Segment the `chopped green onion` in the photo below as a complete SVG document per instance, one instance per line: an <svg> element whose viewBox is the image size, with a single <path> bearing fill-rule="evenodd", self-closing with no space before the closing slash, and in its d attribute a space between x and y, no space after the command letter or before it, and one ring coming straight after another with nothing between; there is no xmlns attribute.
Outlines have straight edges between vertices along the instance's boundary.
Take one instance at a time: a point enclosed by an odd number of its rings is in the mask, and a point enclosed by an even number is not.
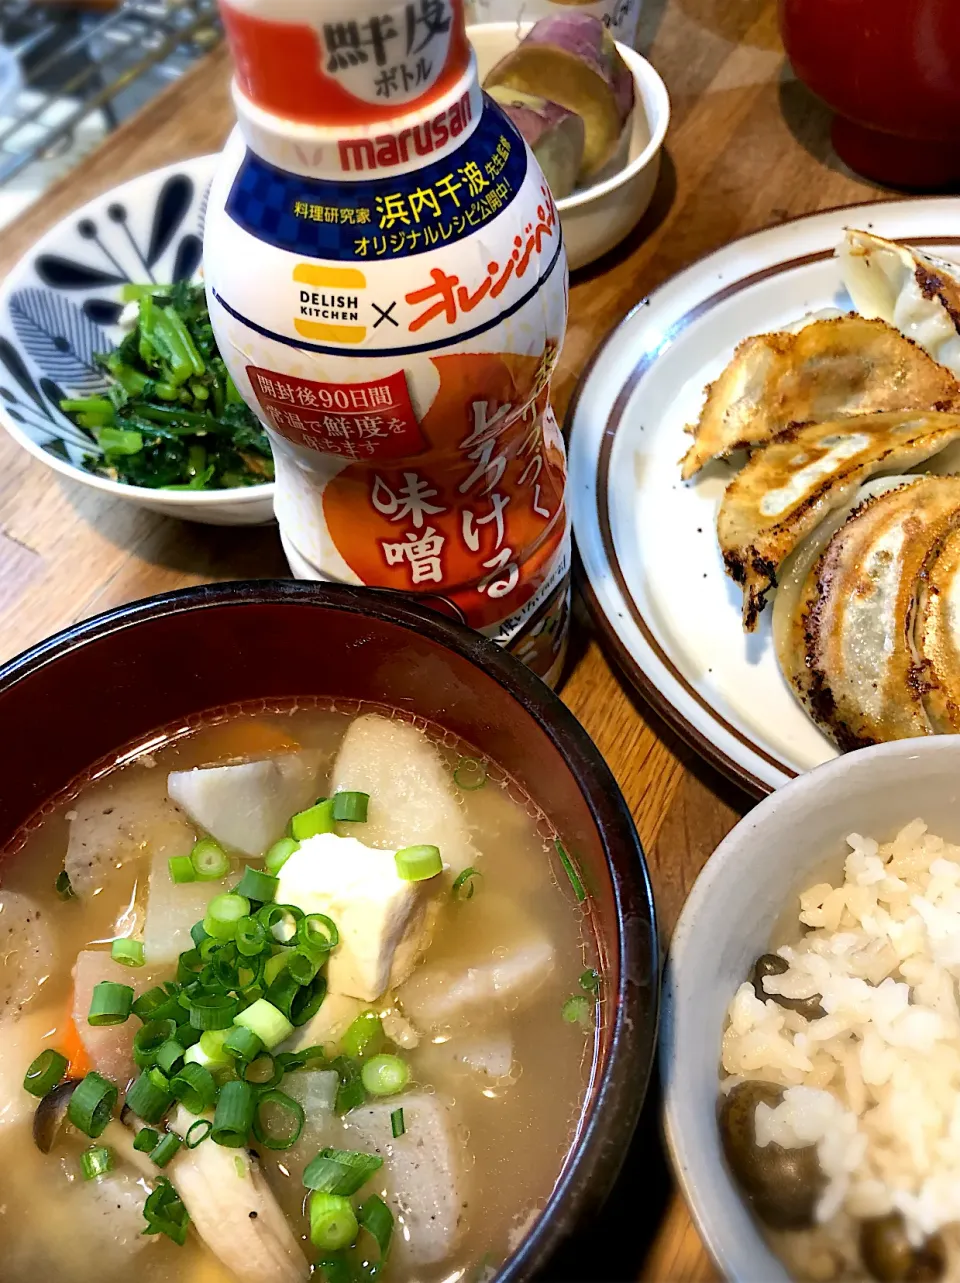
<svg viewBox="0 0 960 1283"><path fill-rule="evenodd" d="M368 1197L357 1212L360 1227L374 1238L379 1248L379 1261L367 1265L368 1277L382 1269L386 1262L394 1226L394 1217L386 1203L376 1194Z"/></svg>
<svg viewBox="0 0 960 1283"><path fill-rule="evenodd" d="M113 940L111 948L111 955L113 960L123 965L131 967L142 967L145 962L144 944L140 941L126 938Z"/></svg>
<svg viewBox="0 0 960 1283"><path fill-rule="evenodd" d="M442 872L443 866L439 848L433 845L423 844L406 847L397 851L395 855L396 870L399 877L407 881L423 881L436 876Z"/></svg>
<svg viewBox="0 0 960 1283"><path fill-rule="evenodd" d="M136 999L132 1005L132 1012L144 1022L153 1020L168 1019L184 1019L183 1009L178 1002L180 986L172 982L168 982L162 986L157 986L149 990Z"/></svg>
<svg viewBox="0 0 960 1283"><path fill-rule="evenodd" d="M571 858L566 851L559 839L556 839L554 845L563 868L574 892L575 897L578 903L582 903L587 897L587 893L581 878Z"/></svg>
<svg viewBox="0 0 960 1283"><path fill-rule="evenodd" d="M478 870L472 867L468 867L457 876L451 888L451 894L454 899L464 901L472 899L475 893L474 879L483 876Z"/></svg>
<svg viewBox="0 0 960 1283"><path fill-rule="evenodd" d="M55 883L55 888L58 895L62 900L67 901L77 898L69 877L69 876L64 868L57 877Z"/></svg>
<svg viewBox="0 0 960 1283"><path fill-rule="evenodd" d="M601 986L601 978L596 969L590 968L582 973L579 980L580 987L588 994L597 994Z"/></svg>
<svg viewBox="0 0 960 1283"><path fill-rule="evenodd" d="M279 951L265 961L262 977L263 982L269 987L282 972L286 968L290 952Z"/></svg>
<svg viewBox="0 0 960 1283"><path fill-rule="evenodd" d="M118 1098L118 1088L94 1071L90 1071L84 1078L71 1097L68 1108L68 1120L83 1133L93 1139L97 1139L105 1129L111 1119L113 1110Z"/></svg>
<svg viewBox="0 0 960 1283"><path fill-rule="evenodd" d="M569 998L563 1005L561 1013L564 1021L571 1024L578 1024L584 1028L589 1028L591 1024L591 1014L592 1004L587 997L581 994Z"/></svg>
<svg viewBox="0 0 960 1283"><path fill-rule="evenodd" d="M298 923L305 917L304 913L297 906L273 904L266 904L256 914L257 919L276 942L282 945L290 945L296 936Z"/></svg>
<svg viewBox="0 0 960 1283"><path fill-rule="evenodd" d="M293 1002L301 987L298 980L285 969L281 971L273 982L267 989L265 999L289 1019L292 1013Z"/></svg>
<svg viewBox="0 0 960 1283"><path fill-rule="evenodd" d="M235 893L250 900L265 903L274 901L279 882L277 878L247 866L237 887Z"/></svg>
<svg viewBox="0 0 960 1283"><path fill-rule="evenodd" d="M183 1144L182 1138L175 1132L167 1132L159 1142L150 1155L151 1161L159 1168L165 1168L179 1151Z"/></svg>
<svg viewBox="0 0 960 1283"><path fill-rule="evenodd" d="M361 1078L360 1066L353 1060L345 1056L340 1056L332 1062L330 1068L336 1070L340 1079L335 1105L335 1110L338 1115L342 1116L364 1103L366 1094Z"/></svg>
<svg viewBox="0 0 960 1283"><path fill-rule="evenodd" d="M376 1155L355 1151L347 1151L324 1147L306 1167L303 1174L303 1185L311 1190L344 1196L350 1196L359 1190L383 1165L383 1159Z"/></svg>
<svg viewBox="0 0 960 1283"><path fill-rule="evenodd" d="M189 1113L199 1115L212 1106L216 1098L217 1092L216 1083L210 1070L199 1063L191 1062L184 1064L175 1077L170 1080L170 1091Z"/></svg>
<svg viewBox="0 0 960 1283"><path fill-rule="evenodd" d="M356 791L340 791L333 795L333 820L341 822L366 822L367 818L369 801L369 794Z"/></svg>
<svg viewBox="0 0 960 1283"><path fill-rule="evenodd" d="M190 934L195 947L199 949L205 940L210 938L203 925L202 921L196 923L191 927Z"/></svg>
<svg viewBox="0 0 960 1283"><path fill-rule="evenodd" d="M226 1147L237 1148L245 1146L253 1123L257 1097L253 1088L245 1082L231 1080L222 1087L217 1104L211 1136L214 1142Z"/></svg>
<svg viewBox="0 0 960 1283"><path fill-rule="evenodd" d="M184 1023L177 1026L176 1036L176 1040L185 1051L193 1046L200 1041L202 1035L202 1031L196 1029L188 1023Z"/></svg>
<svg viewBox="0 0 960 1283"><path fill-rule="evenodd" d="M204 961L199 950L195 948L183 952L178 956L177 975L177 982L182 985L187 985L199 977L203 969Z"/></svg>
<svg viewBox="0 0 960 1283"><path fill-rule="evenodd" d="M237 925L235 942L238 953L244 957L256 957L265 951L268 946L267 930L254 916L248 916L241 919Z"/></svg>
<svg viewBox="0 0 960 1283"><path fill-rule="evenodd" d="M167 1076L154 1066L154 1069L147 1069L127 1089L125 1104L145 1123L158 1123L173 1103L173 1097Z"/></svg>
<svg viewBox="0 0 960 1283"><path fill-rule="evenodd" d="M183 1066L185 1050L179 1042L172 1038L163 1043L157 1052L155 1062L158 1068L168 1077L178 1071Z"/></svg>
<svg viewBox="0 0 960 1283"><path fill-rule="evenodd" d="M299 986L305 986L311 983L323 964L321 959L306 949L298 948L289 953L287 965L287 972Z"/></svg>
<svg viewBox="0 0 960 1283"><path fill-rule="evenodd" d="M259 1089L270 1089L278 1086L284 1077L285 1069L270 1052L263 1051L255 1058L241 1067L239 1075L242 1081L246 1082Z"/></svg>
<svg viewBox="0 0 960 1283"><path fill-rule="evenodd" d="M168 867L171 880L176 884L188 883L197 880L197 874L190 856L175 856L168 859Z"/></svg>
<svg viewBox="0 0 960 1283"><path fill-rule="evenodd" d="M294 839L301 842L311 837L321 834L334 832L334 804L333 799L325 799L308 809L293 816L291 822L291 834Z"/></svg>
<svg viewBox="0 0 960 1283"><path fill-rule="evenodd" d="M314 913L305 916L297 923L296 934L299 946L321 957L332 951L339 943L339 932L334 922L324 914Z"/></svg>
<svg viewBox="0 0 960 1283"><path fill-rule="evenodd" d="M213 1125L209 1119L198 1118L187 1130L184 1140L186 1148L190 1150L197 1148L212 1133Z"/></svg>
<svg viewBox="0 0 960 1283"><path fill-rule="evenodd" d="M259 1038L269 1052L293 1033L294 1027L284 1014L266 999L260 999L234 1017L234 1023L250 1030Z"/></svg>
<svg viewBox="0 0 960 1283"><path fill-rule="evenodd" d="M403 1106L391 1112L391 1123L392 1135L394 1139L398 1138L405 1134L406 1128L405 1129L404 1113Z"/></svg>
<svg viewBox="0 0 960 1283"><path fill-rule="evenodd" d="M373 1010L363 1012L354 1020L341 1037L341 1046L344 1053L354 1058L360 1058L378 1053L384 1040L384 1032L382 1022L378 1014Z"/></svg>
<svg viewBox="0 0 960 1283"><path fill-rule="evenodd" d="M460 758L458 764L453 773L454 782L463 791L474 791L480 789L487 781L487 771L485 763L478 759L464 756Z"/></svg>
<svg viewBox="0 0 960 1283"><path fill-rule="evenodd" d="M253 1123L253 1132L257 1141L269 1149L277 1151L285 1150L293 1146L301 1135L305 1122L305 1113L300 1104L283 1092L276 1090L265 1090L260 1093L255 1109ZM266 1120L260 1112L271 1106L287 1117L287 1126L272 1127L269 1113Z"/></svg>
<svg viewBox="0 0 960 1283"><path fill-rule="evenodd" d="M81 1167L84 1180L89 1181L99 1178L109 1173L114 1168L114 1157L112 1152L107 1146L95 1146L86 1150L81 1156Z"/></svg>
<svg viewBox="0 0 960 1283"><path fill-rule="evenodd" d="M190 1025L203 1031L229 1029L240 1006L239 999L228 994L213 994L211 995L200 995L193 999L190 1008Z"/></svg>
<svg viewBox="0 0 960 1283"><path fill-rule="evenodd" d="M259 1036L250 1029L242 1025L235 1025L228 1032L223 1044L223 1049L238 1059L246 1063L254 1060L263 1051L264 1045Z"/></svg>
<svg viewBox="0 0 960 1283"><path fill-rule="evenodd" d="M67 1057L52 1049L46 1049L32 1062L26 1072L23 1082L24 1089L31 1094L40 1098L44 1097L59 1084L67 1070L69 1063Z"/></svg>
<svg viewBox="0 0 960 1283"><path fill-rule="evenodd" d="M157 1068L142 1072L127 1091L124 1103L143 1121L151 1124L159 1122L173 1103L173 1096L170 1090L169 1080Z"/></svg>
<svg viewBox="0 0 960 1283"><path fill-rule="evenodd" d="M290 1009L290 1022L297 1028L302 1027L318 1012L326 996L327 986L326 977L322 974L317 974L310 986L301 987L293 999Z"/></svg>
<svg viewBox="0 0 960 1283"><path fill-rule="evenodd" d="M147 1198L144 1208L144 1215L147 1222L146 1235L164 1234L180 1246L185 1245L190 1219L189 1215L172 1184L164 1178L160 1178L157 1188Z"/></svg>
<svg viewBox="0 0 960 1283"><path fill-rule="evenodd" d="M278 875L280 870L293 853L300 848L295 838L287 837L279 840L267 851L264 862L268 873L274 876Z"/></svg>
<svg viewBox="0 0 960 1283"><path fill-rule="evenodd" d="M160 1141L160 1133L153 1129L148 1127L144 1127L137 1132L133 1144L134 1148L137 1152L148 1153L152 1153Z"/></svg>
<svg viewBox="0 0 960 1283"><path fill-rule="evenodd" d="M193 868L196 879L203 881L217 881L223 879L230 870L230 860L218 842L208 836L197 841L192 850L189 858Z"/></svg>
<svg viewBox="0 0 960 1283"><path fill-rule="evenodd" d="M321 1192L314 1192L310 1199L309 1213L310 1221L310 1238L313 1245L321 1250L336 1251L351 1245L355 1240L359 1231L358 1220L348 1199Z"/></svg>
<svg viewBox="0 0 960 1283"><path fill-rule="evenodd" d="M232 1058L224 1049L224 1042L230 1030L209 1030L202 1033L199 1042L188 1049L185 1055L185 1064L194 1063L211 1070L230 1065Z"/></svg>
<svg viewBox="0 0 960 1283"><path fill-rule="evenodd" d="M91 1026L98 1027L118 1025L123 1023L129 1018L134 998L134 991L132 987L109 981L103 981L94 986L88 1018L88 1022Z"/></svg>
<svg viewBox="0 0 960 1283"><path fill-rule="evenodd" d="M204 928L208 935L219 940L232 940L235 936L239 921L250 914L250 901L238 894L228 893L216 896L209 904L203 922Z"/></svg>
<svg viewBox="0 0 960 1283"><path fill-rule="evenodd" d="M355 1283L355 1272L345 1252L327 1254L319 1258L314 1268L324 1283ZM379 1266L364 1270L364 1276L368 1279L374 1279L379 1271Z"/></svg>
<svg viewBox="0 0 960 1283"><path fill-rule="evenodd" d="M410 1078L410 1070L408 1064L399 1057L389 1054L379 1054L364 1062L361 1072L362 1085L370 1095L377 1096L393 1095L403 1090Z"/></svg>
<svg viewBox="0 0 960 1283"><path fill-rule="evenodd" d="M176 1037L177 1026L171 1018L163 1020L152 1020L142 1025L134 1037L133 1044L134 1061L142 1069L148 1069L156 1063L159 1049Z"/></svg>

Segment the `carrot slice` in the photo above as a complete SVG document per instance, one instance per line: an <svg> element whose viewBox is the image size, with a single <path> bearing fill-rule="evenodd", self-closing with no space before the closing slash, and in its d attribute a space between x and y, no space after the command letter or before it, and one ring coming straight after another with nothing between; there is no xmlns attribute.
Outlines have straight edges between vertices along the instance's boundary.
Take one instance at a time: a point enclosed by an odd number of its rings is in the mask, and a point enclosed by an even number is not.
<svg viewBox="0 0 960 1283"><path fill-rule="evenodd" d="M210 728L202 734L200 741L205 759L212 762L241 758L257 758L277 753L294 752L300 748L300 744L288 734L271 724L253 719L240 718Z"/></svg>
<svg viewBox="0 0 960 1283"><path fill-rule="evenodd" d="M69 1062L68 1075L72 1078L82 1078L93 1069L93 1064L86 1050L75 1022L72 1017L68 1016L64 1024L60 1044L63 1054L67 1056Z"/></svg>

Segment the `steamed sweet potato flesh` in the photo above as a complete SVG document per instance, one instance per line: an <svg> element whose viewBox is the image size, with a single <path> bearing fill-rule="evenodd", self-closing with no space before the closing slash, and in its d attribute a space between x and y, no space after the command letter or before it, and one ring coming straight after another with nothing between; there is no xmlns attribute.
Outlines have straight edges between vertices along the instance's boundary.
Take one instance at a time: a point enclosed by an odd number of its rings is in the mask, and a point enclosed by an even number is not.
<svg viewBox="0 0 960 1283"><path fill-rule="evenodd" d="M584 153L578 176L579 182L587 181L606 164L616 147L621 129L620 113L612 83L585 64L581 58L558 47L524 43L499 63L487 78L487 85L500 85L540 97L548 85L551 100L582 118L585 129Z"/></svg>

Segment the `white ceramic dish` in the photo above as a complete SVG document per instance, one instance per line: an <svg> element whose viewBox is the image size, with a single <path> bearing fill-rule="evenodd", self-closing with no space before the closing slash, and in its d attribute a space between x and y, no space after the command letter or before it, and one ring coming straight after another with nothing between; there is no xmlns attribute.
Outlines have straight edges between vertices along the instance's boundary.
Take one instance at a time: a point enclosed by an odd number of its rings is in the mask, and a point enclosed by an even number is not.
<svg viewBox="0 0 960 1283"><path fill-rule="evenodd" d="M886 842L909 821L922 816L933 832L953 842L960 841L960 736L894 742L848 754L796 779L748 813L714 853L692 889L673 937L664 982L661 1028L661 1073L665 1096L667 1139L674 1167L696 1225L722 1276L734 1283L778 1283L788 1275L765 1244L732 1181L722 1157L716 1119L720 1045L725 1012L737 987L743 982L758 955L766 951L776 922L794 895L822 873L824 862L836 856L838 874L846 851L845 836L855 830Z"/></svg>
<svg viewBox="0 0 960 1283"><path fill-rule="evenodd" d="M93 353L109 350L121 335L116 325L123 284L190 278L200 265L204 208L217 157L206 156L145 174L99 196L54 226L17 264L0 289L0 422L16 441L43 463L72 480L159 513L208 524L261 524L273 520L273 485L216 491L174 492L123 485L87 472L79 465L89 443L58 407L62 395L90 395L105 386L103 374L92 361Z"/></svg>
<svg viewBox="0 0 960 1283"><path fill-rule="evenodd" d="M604 179L557 202L570 271L594 262L624 239L639 221L651 201L659 173L661 152L669 121L670 109L666 86L650 63L628 46L618 43L618 49L634 77L636 105L617 156ZM533 23L492 23L468 27L467 33L476 53L481 82L496 63L511 51L531 28Z"/></svg>
<svg viewBox="0 0 960 1283"><path fill-rule="evenodd" d="M568 416L570 472L569 499L590 604L627 677L702 754L758 797L836 755L836 749L809 720L786 686L773 652L768 608L753 636L741 631L741 592L724 572L715 531L717 507L731 470L723 463L710 465L691 484L681 482L678 461L690 443L683 427L699 417L704 386L719 374L742 338L779 328L807 312L831 306L850 308L832 252L848 226L865 227L887 237L907 239L944 257L960 260L960 199L939 197L857 206L794 221L734 242L679 274L634 309L601 348L580 385Z"/></svg>

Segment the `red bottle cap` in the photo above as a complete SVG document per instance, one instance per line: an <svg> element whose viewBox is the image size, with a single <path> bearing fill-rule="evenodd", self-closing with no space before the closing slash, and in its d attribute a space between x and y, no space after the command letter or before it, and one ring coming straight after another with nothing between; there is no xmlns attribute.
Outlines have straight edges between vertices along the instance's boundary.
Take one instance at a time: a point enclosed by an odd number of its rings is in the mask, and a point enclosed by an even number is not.
<svg viewBox="0 0 960 1283"><path fill-rule="evenodd" d="M237 85L244 96L259 109L296 122L331 128L374 124L424 108L451 89L469 66L470 50L465 31L462 0L382 0L355 0L347 6L340 0L221 0L221 11L236 65Z"/></svg>

